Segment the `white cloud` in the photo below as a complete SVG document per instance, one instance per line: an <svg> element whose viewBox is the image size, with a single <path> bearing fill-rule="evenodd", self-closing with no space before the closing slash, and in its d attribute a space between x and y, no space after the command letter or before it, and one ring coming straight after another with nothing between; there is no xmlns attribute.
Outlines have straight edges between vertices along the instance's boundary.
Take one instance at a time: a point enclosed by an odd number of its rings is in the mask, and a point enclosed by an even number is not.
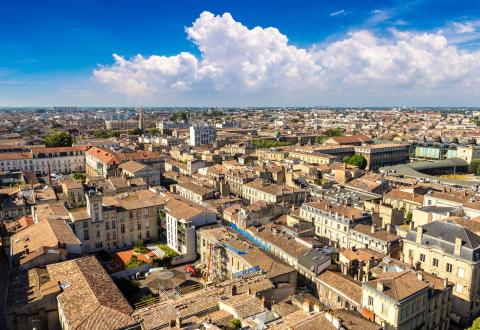
<svg viewBox="0 0 480 330"><path fill-rule="evenodd" d="M381 23L388 20L392 17L392 13L391 13L388 11L376 9L371 11L371 16L368 21L368 22L372 24L376 24Z"/></svg>
<svg viewBox="0 0 480 330"><path fill-rule="evenodd" d="M343 9L330 13L330 15L331 17L344 16L350 15L352 13L349 11L347 11Z"/></svg>
<svg viewBox="0 0 480 330"><path fill-rule="evenodd" d="M255 27L251 29L234 20L228 12L219 17L205 11L186 31L188 38L199 48L201 55L199 59L187 51L174 56L155 56L144 57L140 55L127 59L115 54L113 65L103 66L94 71L94 77L115 92L156 101L164 99L184 100L194 94L196 102L215 102L222 98L222 103L232 103L254 104L261 101L271 103L300 101L309 103L334 102L345 102L346 98L352 101L376 98L385 102L412 97L422 98L427 94L432 101L437 101L436 95L446 97L444 92L480 96L480 52L462 50L452 44L440 33L399 32L393 28L390 39L381 38L366 30L352 32L342 39L323 46L304 49L289 44L287 37L274 28ZM225 96L235 96L237 100Z"/></svg>
<svg viewBox="0 0 480 330"><path fill-rule="evenodd" d="M455 29L456 32L460 34L476 32L475 31L476 24L469 22L463 23L455 22L452 24Z"/></svg>

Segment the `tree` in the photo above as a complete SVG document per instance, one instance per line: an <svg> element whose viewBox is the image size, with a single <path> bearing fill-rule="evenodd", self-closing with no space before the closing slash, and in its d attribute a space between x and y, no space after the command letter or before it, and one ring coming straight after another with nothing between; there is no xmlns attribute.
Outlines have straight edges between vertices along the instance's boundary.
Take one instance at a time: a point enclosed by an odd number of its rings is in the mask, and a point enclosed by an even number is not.
<svg viewBox="0 0 480 330"><path fill-rule="evenodd" d="M475 174L475 173L479 174L478 171L478 170L480 167L480 159L472 159L471 163L469 164L468 171L471 174Z"/></svg>
<svg viewBox="0 0 480 330"><path fill-rule="evenodd" d="M72 178L73 176L73 179L77 181L81 181L83 183L87 182L86 181L86 174L84 173L73 173Z"/></svg>
<svg viewBox="0 0 480 330"><path fill-rule="evenodd" d="M170 120L175 121L186 121L188 117L187 113L183 111L178 111L180 112L175 112L170 118Z"/></svg>
<svg viewBox="0 0 480 330"><path fill-rule="evenodd" d="M231 321L230 319L230 329L238 329L242 327L242 324L240 320L236 319L232 319Z"/></svg>
<svg viewBox="0 0 480 330"><path fill-rule="evenodd" d="M142 129L138 128L137 128L127 131L130 132L128 133L132 135L136 135L138 136L142 134L143 133Z"/></svg>
<svg viewBox="0 0 480 330"><path fill-rule="evenodd" d="M116 137L120 136L120 134L119 132L109 131L100 129L96 129L92 134L94 137L99 138L105 138Z"/></svg>
<svg viewBox="0 0 480 330"><path fill-rule="evenodd" d="M159 130L155 128L152 128L148 130L148 133L152 135L159 134L160 134L160 131Z"/></svg>
<svg viewBox="0 0 480 330"><path fill-rule="evenodd" d="M332 129L331 128L327 130L325 134L326 134L327 137L340 136L341 136L343 132L342 129L338 128L334 129Z"/></svg>
<svg viewBox="0 0 480 330"><path fill-rule="evenodd" d="M352 155L352 156L344 158L344 162L351 165L356 166L362 169L365 169L367 164L367 163L366 159L362 156L363 155L357 154Z"/></svg>
<svg viewBox="0 0 480 330"><path fill-rule="evenodd" d="M409 211L406 215L406 223L410 223L412 221L412 217L413 215L411 211Z"/></svg>
<svg viewBox="0 0 480 330"><path fill-rule="evenodd" d="M61 132L57 130L53 130L49 135L44 138L44 143L46 147L67 147L72 146L73 140L72 136L67 132Z"/></svg>
<svg viewBox="0 0 480 330"><path fill-rule="evenodd" d="M137 253L147 253L149 251L144 243L144 241L143 240L139 240L135 243L134 250Z"/></svg>
<svg viewBox="0 0 480 330"><path fill-rule="evenodd" d="M321 144L325 141L326 137L327 136L321 135L319 137L318 135L315 139L315 140L317 144Z"/></svg>
<svg viewBox="0 0 480 330"><path fill-rule="evenodd" d="M476 318L473 322L471 326L465 330L480 330L480 318Z"/></svg>

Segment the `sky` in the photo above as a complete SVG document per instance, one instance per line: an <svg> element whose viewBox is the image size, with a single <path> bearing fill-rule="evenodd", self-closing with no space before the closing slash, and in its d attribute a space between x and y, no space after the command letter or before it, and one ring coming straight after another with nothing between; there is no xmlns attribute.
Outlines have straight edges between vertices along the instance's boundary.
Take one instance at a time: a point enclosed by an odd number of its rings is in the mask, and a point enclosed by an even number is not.
<svg viewBox="0 0 480 330"><path fill-rule="evenodd" d="M173 1L123 0L43 0L0 0L0 106L318 106L480 106L480 0L440 0L324 1L177 0Z"/></svg>

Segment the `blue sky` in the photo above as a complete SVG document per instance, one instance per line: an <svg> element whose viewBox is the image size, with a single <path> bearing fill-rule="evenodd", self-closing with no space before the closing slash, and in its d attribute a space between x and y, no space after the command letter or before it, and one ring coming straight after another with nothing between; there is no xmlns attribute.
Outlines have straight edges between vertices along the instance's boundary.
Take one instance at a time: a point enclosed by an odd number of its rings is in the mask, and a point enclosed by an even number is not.
<svg viewBox="0 0 480 330"><path fill-rule="evenodd" d="M361 105L479 105L480 15L480 1L197 1L99 1L0 1L0 106L61 105ZM113 60L113 53L121 56ZM142 58L133 58L140 53Z"/></svg>

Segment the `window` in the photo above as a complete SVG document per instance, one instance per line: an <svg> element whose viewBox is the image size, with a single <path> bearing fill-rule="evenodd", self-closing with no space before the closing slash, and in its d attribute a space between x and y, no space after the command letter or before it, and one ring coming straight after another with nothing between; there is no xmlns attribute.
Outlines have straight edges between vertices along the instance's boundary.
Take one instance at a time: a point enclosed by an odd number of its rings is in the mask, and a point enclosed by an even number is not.
<svg viewBox="0 0 480 330"><path fill-rule="evenodd" d="M133 231L134 229L134 225L132 221L130 224L130 231Z"/></svg>
<svg viewBox="0 0 480 330"><path fill-rule="evenodd" d="M88 230L84 230L83 237L84 235L84 240L89 240L89 234Z"/></svg>
<svg viewBox="0 0 480 330"><path fill-rule="evenodd" d="M450 273L452 272L452 265L448 263L446 265L446 271Z"/></svg>
<svg viewBox="0 0 480 330"><path fill-rule="evenodd" d="M141 222L137 222L137 229L140 230L141 230L142 226L141 227Z"/></svg>
<svg viewBox="0 0 480 330"><path fill-rule="evenodd" d="M460 267L458 267L457 277L458 275L458 277L463 279L465 275L465 271L464 268Z"/></svg>
<svg viewBox="0 0 480 330"><path fill-rule="evenodd" d="M373 297L369 296L368 299L368 304L369 306L373 306Z"/></svg>
<svg viewBox="0 0 480 330"><path fill-rule="evenodd" d="M129 218L132 219L133 217L133 211L130 211L129 214Z"/></svg>
<svg viewBox="0 0 480 330"><path fill-rule="evenodd" d="M425 262L425 255L424 254L420 254L420 260L421 262Z"/></svg>
<svg viewBox="0 0 480 330"><path fill-rule="evenodd" d="M144 215L148 216L149 215L149 211L146 207L144 210Z"/></svg>
<svg viewBox="0 0 480 330"><path fill-rule="evenodd" d="M433 265L434 267L438 267L439 261L437 258L433 258Z"/></svg>
<svg viewBox="0 0 480 330"><path fill-rule="evenodd" d="M110 225L109 222L105 222L105 229L108 230L110 229Z"/></svg>
<svg viewBox="0 0 480 330"><path fill-rule="evenodd" d="M121 228L121 233L125 233L125 226L122 222L121 226L120 230Z"/></svg>
<svg viewBox="0 0 480 330"><path fill-rule="evenodd" d="M89 222L85 221L83 223L83 228L88 228L88 223Z"/></svg>
<svg viewBox="0 0 480 330"><path fill-rule="evenodd" d="M455 291L458 293L462 293L463 289L463 285L459 283L458 282L455 288Z"/></svg>

